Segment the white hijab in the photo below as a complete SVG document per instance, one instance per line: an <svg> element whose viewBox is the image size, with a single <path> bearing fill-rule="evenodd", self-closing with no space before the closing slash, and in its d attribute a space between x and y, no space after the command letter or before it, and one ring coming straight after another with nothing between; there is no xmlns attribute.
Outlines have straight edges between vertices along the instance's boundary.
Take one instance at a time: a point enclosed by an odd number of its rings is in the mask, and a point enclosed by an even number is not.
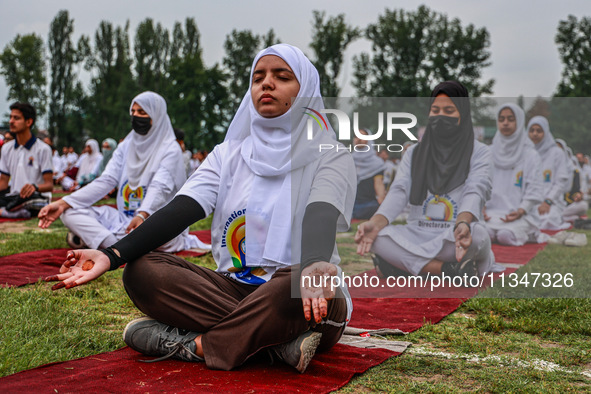
<svg viewBox="0 0 591 394"><path fill-rule="evenodd" d="M525 113L518 105L511 103L505 103L497 110L497 119L502 110L508 108L513 112L516 120L516 130L512 135L508 136L503 135L498 128L498 121L497 124L497 130L492 142L492 154L494 165L502 169L509 169L514 168L517 163L523 158L523 153L527 145L533 147L533 144L529 138L525 129Z"/></svg>
<svg viewBox="0 0 591 394"><path fill-rule="evenodd" d="M100 151L99 145L97 141L93 139L86 140L85 146L89 146L91 150L91 153L87 154L82 160L78 171L75 179L79 182L82 181L82 176L89 175L96 171L98 165L102 160L102 155Z"/></svg>
<svg viewBox="0 0 591 394"><path fill-rule="evenodd" d="M130 145L127 151L126 166L129 186L134 190L141 186L147 186L159 167L165 167L169 172L177 190L182 186L186 179L181 149L176 140L174 133L167 111L167 106L163 97L153 92L148 91L140 94L133 99L130 106L130 115L133 104L137 102L152 120L152 126L146 135L141 135L132 130L125 138L123 144ZM172 150L175 154L178 149L178 155L168 154Z"/></svg>
<svg viewBox="0 0 591 394"><path fill-rule="evenodd" d="M550 130L548 121L545 117L541 116L535 116L529 121L528 126L528 131L532 125L537 124L543 129L544 133L543 139L539 143L535 144L535 148L544 161L544 156L550 149L554 148L558 148L556 145L555 140Z"/></svg>
<svg viewBox="0 0 591 394"><path fill-rule="evenodd" d="M305 115L306 108L313 108L318 111L324 108L320 90L318 72L300 49L286 44L277 44L258 53L253 62L250 81L252 85L252 74L260 58L269 55L278 56L287 63L294 73L300 85L300 90L290 109L283 115L273 118L264 118L256 111L252 99L250 86L228 130L225 140L241 140L241 155L246 164L255 175L246 207L246 261L261 262L265 266L265 261L288 265L300 262L301 223L322 153L318 152L320 143L337 145L334 132L329 124L328 130L321 130L315 126L312 140L307 140L307 129L308 119ZM350 180L346 207L353 204L355 185L355 174L340 174ZM340 229L347 228L349 219L341 216L339 223ZM220 190L220 198L226 198L224 190ZM264 243L255 241L265 239Z"/></svg>
<svg viewBox="0 0 591 394"><path fill-rule="evenodd" d="M572 172L580 169L580 165L579 165L578 161L574 155L572 150L566 143L563 139L557 138L556 140L555 138L556 143L560 144L565 155L569 171Z"/></svg>

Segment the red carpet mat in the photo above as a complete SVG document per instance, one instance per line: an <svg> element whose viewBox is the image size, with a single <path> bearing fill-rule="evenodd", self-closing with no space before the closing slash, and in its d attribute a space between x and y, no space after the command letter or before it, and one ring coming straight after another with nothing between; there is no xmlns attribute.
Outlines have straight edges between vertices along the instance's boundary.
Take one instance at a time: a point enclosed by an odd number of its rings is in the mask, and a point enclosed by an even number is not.
<svg viewBox="0 0 591 394"><path fill-rule="evenodd" d="M479 289L469 288L455 288L446 287L438 288L431 292L430 289L418 288L388 288L384 279L380 281L377 287L351 287L350 291L353 298L353 312L350 325L354 327L361 327L369 329L390 328L411 332L420 328L426 323L435 324L454 311L467 299L477 294ZM547 244L529 244L519 247L502 246L494 244L492 248L497 262L525 265L540 251L544 248ZM365 273L368 277L375 276L375 269ZM505 275L515 271L515 268L506 268Z"/></svg>
<svg viewBox="0 0 591 394"><path fill-rule="evenodd" d="M60 248L15 254L3 257L0 257L0 286L5 287L16 287L38 282L40 278L56 274L64 261L68 248ZM206 243L211 243L211 235L209 230L192 232L201 240ZM199 257L207 253L200 251L183 251L177 253L178 255Z"/></svg>
<svg viewBox="0 0 591 394"><path fill-rule="evenodd" d="M14 222L30 220L30 218L4 218L0 217L0 223L7 222Z"/></svg>
<svg viewBox="0 0 591 394"><path fill-rule="evenodd" d="M541 244L528 244L518 247L506 246L495 244L492 245L492 249L497 263L507 263L525 265L538 253L546 247L547 243Z"/></svg>
<svg viewBox="0 0 591 394"><path fill-rule="evenodd" d="M0 390L4 392L60 393L65 392L74 393L167 392L183 393L190 392L220 392L241 393L264 392L299 393L325 393L333 391L343 386L356 374L362 373L372 367L399 353L383 349L362 349L338 344L328 352L316 355L304 374L300 374L293 368L281 363L270 364L268 358L261 356L251 360L235 371L216 371L207 369L203 363L190 363L171 360L149 364L137 362L145 357L127 347L119 350L65 362L48 364L37 368L17 373L0 379Z"/></svg>
<svg viewBox="0 0 591 394"><path fill-rule="evenodd" d="M71 361L51 364L25 371L0 379L0 388L7 392L27 391L32 392L151 392L155 391L170 392L254 392L258 391L277 392L330 392L343 386L357 373L361 373L399 353L381 349L363 349L337 345L327 353L316 355L305 374L300 375L290 367L278 364L271 366L262 358L250 360L242 367L235 371L228 372L208 370L203 364L184 363L175 361L168 361L152 364L141 364L136 361L144 358L128 348ZM476 293L478 289L446 289L446 296L456 294L456 298L407 298L418 290L405 288L397 289L386 288L360 289L352 288L354 310L350 325L354 327L373 328L396 328L406 331L415 331L427 322L435 323L454 311L463 301ZM510 256L519 255L521 263L526 264L541 248L527 248L522 252L517 253L519 247L504 251L500 249L498 254ZM391 298L394 293L405 298ZM364 274L370 276L376 272L372 270ZM356 298L371 295L375 298Z"/></svg>
<svg viewBox="0 0 591 394"><path fill-rule="evenodd" d="M35 283L41 278L58 273L59 268L65 260L65 258L68 248L62 248L58 249L52 249L22 253L15 254L3 257L0 257L0 286L5 287L15 287Z"/></svg>

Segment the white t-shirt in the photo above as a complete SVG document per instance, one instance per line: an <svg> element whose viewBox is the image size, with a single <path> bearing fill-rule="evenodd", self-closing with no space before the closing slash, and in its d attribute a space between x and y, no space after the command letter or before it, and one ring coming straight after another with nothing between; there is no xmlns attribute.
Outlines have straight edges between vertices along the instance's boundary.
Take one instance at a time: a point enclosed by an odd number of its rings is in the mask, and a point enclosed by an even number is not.
<svg viewBox="0 0 591 394"><path fill-rule="evenodd" d="M427 192L426 198L421 205L411 205L408 221L409 226L416 226L426 232L436 232L440 233L454 226L457 216L461 212L470 212L479 221L481 217L484 205L490 195L492 172L492 161L488 146L475 140L470 163L470 170L465 183L444 195L435 196L431 192ZM417 145L413 145L403 157L395 178L384 201L376 213L385 216L391 223L402 212L408 203L412 184L411 171L412 155Z"/></svg>
<svg viewBox="0 0 591 394"><path fill-rule="evenodd" d="M539 220L537 212L537 207L543 200L543 188L541 176L541 161L537 152L532 148L526 147L523 152L522 157L513 168L509 169L494 168L493 185L491 199L486 203L487 215L491 217L503 218L509 213L521 208L526 212L525 219L533 225L539 225Z"/></svg>
<svg viewBox="0 0 591 394"><path fill-rule="evenodd" d="M171 200L176 191L169 173L164 167L160 167L153 176L148 185L142 185L133 191L128 184L128 178L125 165L129 146L125 141L118 146L103 173L91 183L72 194L63 198L72 208L77 209L87 208L99 200L114 188L118 187L117 200L117 207L119 211L131 219L138 210L146 212L151 215ZM183 160L179 156L178 160Z"/></svg>
<svg viewBox="0 0 591 394"><path fill-rule="evenodd" d="M218 145L192 175L177 194L189 196L201 205L207 215L213 212L212 231L212 254L218 266L217 271L242 282L255 285L259 285L269 280L276 270L286 266L264 259L252 262L245 260L246 230L246 208L251 189L250 187L255 176L241 156L239 141L231 140ZM310 192L307 196L306 205L315 202L326 202L336 207L342 214L347 212L345 198L340 190L347 190L339 182L347 183L343 180L344 174L355 174L354 165L350 155L334 154L323 157L318 164ZM292 223L292 243L294 247L291 252L295 260L299 259L303 216L297 219L300 223ZM335 245L330 263L338 264L340 259ZM226 188L223 193L228 197L223 200L218 198L221 188ZM285 204L286 211L292 209L288 200ZM257 237L256 230L251 236ZM287 249L292 245L285 245ZM259 240L264 244L264 239Z"/></svg>
<svg viewBox="0 0 591 394"><path fill-rule="evenodd" d="M37 138L33 135L24 145L18 145L17 140L10 141L2 146L2 153L0 159L0 172L10 177L10 194L14 194L19 193L23 186L27 184L34 184L38 185L44 183L43 174L48 173L53 174L52 155L51 148L45 143ZM46 192L41 194L51 200L51 192Z"/></svg>

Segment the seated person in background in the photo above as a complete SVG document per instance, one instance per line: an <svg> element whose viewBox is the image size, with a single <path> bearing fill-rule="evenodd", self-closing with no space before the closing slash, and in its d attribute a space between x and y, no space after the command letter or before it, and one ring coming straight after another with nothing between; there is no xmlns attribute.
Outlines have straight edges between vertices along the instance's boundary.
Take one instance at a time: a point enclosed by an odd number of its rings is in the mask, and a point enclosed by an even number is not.
<svg viewBox="0 0 591 394"><path fill-rule="evenodd" d="M73 191L78 189L86 185L92 181L97 177L98 168L103 157L99 149L98 141L90 139L85 142L84 154L80 156L79 162L77 165L78 170L76 174L76 179L74 180L68 176L66 176L61 180L61 184L64 190Z"/></svg>
<svg viewBox="0 0 591 394"><path fill-rule="evenodd" d="M564 222L562 216L563 212L566 206L563 195L570 190L572 178L572 174L569 170L569 164L564 153L556 144L553 136L550 130L548 120L542 116L535 116L528 122L528 135L530 139L534 144L536 150L540 156L542 164L543 196L543 202L537 207L540 218L540 230L559 230L568 228L571 224Z"/></svg>
<svg viewBox="0 0 591 394"><path fill-rule="evenodd" d="M99 164L96 171L97 173L97 177L101 175L104 171L114 152L118 145L116 141L112 138L107 138L102 141L101 151L102 153L102 159Z"/></svg>
<svg viewBox="0 0 591 394"><path fill-rule="evenodd" d="M316 280L338 274L339 257L335 242L337 230L346 231L349 227L355 189L355 171L351 155L344 149L319 152L320 143L337 144L333 131L315 128L313 140L307 140L307 121L301 107L323 108L318 72L299 49L285 44L278 44L261 51L253 62L249 89L230 125L224 142L217 146L169 204L149 218L146 223L105 251L81 250L70 252L68 260L54 279L64 281L55 286L69 288L92 280L126 262L123 280L127 293L138 308L149 316L129 322L124 332L124 340L132 348L147 355L170 357L187 361L204 361L208 368L226 370L236 368L259 351L267 352L304 373L316 350L328 350L340 339L351 313L351 304L345 288L328 289L323 287L299 286L301 278L310 277ZM180 232L188 225L207 216L213 211L212 233L213 255L218 267L215 271L187 262L174 255L148 252ZM80 266L88 259L96 262L91 270L83 271Z"/></svg>
<svg viewBox="0 0 591 394"><path fill-rule="evenodd" d="M538 242L539 230L539 216L537 210L538 205L542 202L541 160L528 137L525 127L525 113L517 104L508 103L501 106L497 114L497 130L490 147L492 155L494 167L491 199L486 202L484 216L486 226L492 241L504 245L519 246L529 242ZM546 237L540 237L539 241L544 242Z"/></svg>
<svg viewBox="0 0 591 394"><path fill-rule="evenodd" d="M422 140L409 148L402 158L396 177L384 201L371 219L361 224L355 236L359 254L363 255L371 251L375 253L374 261L378 275L389 276L401 271L415 275L439 275L472 277L503 268L495 265L489 235L481 220L483 207L491 192L492 163L489 147L475 140L474 136L468 92L463 85L455 81L446 81L436 86L432 93L428 123ZM407 225L389 225L402 212L409 201L411 206Z"/></svg>
<svg viewBox="0 0 591 394"><path fill-rule="evenodd" d="M75 151L73 146L69 146L68 148L68 152L66 156L67 160L67 168L68 170L76 166L76 164L79 160L79 156Z"/></svg>
<svg viewBox="0 0 591 394"><path fill-rule="evenodd" d="M587 190L587 183L581 167L578 160L574 155L571 148L567 145L565 141L561 139L556 139L557 146L558 146L565 152L572 176L571 188L568 192L564 194L564 199L567 205L563 212L562 216L564 221L573 223L587 214L589 207L584 195L584 190Z"/></svg>
<svg viewBox="0 0 591 394"><path fill-rule="evenodd" d="M356 148L353 152L353 157L355 164L357 176L357 190L353 213L353 219L369 219L375 212L384 199L386 194L386 188L384 187L383 176L384 170L386 166L384 162L376 153L372 145L366 144L366 141L354 136L353 145ZM365 128L358 131L364 135L368 135L369 131Z"/></svg>
<svg viewBox="0 0 591 394"><path fill-rule="evenodd" d="M57 150L54 146L52 141L49 136L42 139L48 145L49 145L52 151L53 178L55 182L63 172L63 161Z"/></svg>
<svg viewBox="0 0 591 394"><path fill-rule="evenodd" d="M577 160L581 168L581 177L583 180L581 185L586 185L583 190L583 195L585 200L589 201L591 198L591 166L589 160L589 156L585 155L581 152L578 152L576 155Z"/></svg>
<svg viewBox="0 0 591 394"><path fill-rule="evenodd" d="M391 184L394 179L396 172L396 166L390 158L389 152L385 149L381 149L377 154L384 162L385 166L383 178L383 181L386 192L389 188Z"/></svg>
<svg viewBox="0 0 591 394"><path fill-rule="evenodd" d="M36 214L44 206L48 204L51 199L51 192L53 188L53 172L51 148L45 143L37 138L31 131L36 119L36 111L30 104L17 102L10 106L11 111L9 125L11 133L15 136L15 140L5 143L2 147L2 152L0 158L0 217L29 217Z"/></svg>
<svg viewBox="0 0 591 394"><path fill-rule="evenodd" d="M203 162L204 158L200 151L196 150L193 151L190 163L190 168L191 174L199 167L202 162Z"/></svg>
<svg viewBox="0 0 591 394"><path fill-rule="evenodd" d="M186 179L180 148L176 141L166 109L166 101L154 92L144 92L134 98L130 107L133 129L119 146L102 175L85 187L47 206L39 212L39 227L46 228L59 217L71 232L68 236L68 243L73 247L87 246L93 248L108 247L142 224L148 217L167 203L181 187ZM205 246L186 230L164 245L160 246L159 251L172 252ZM106 206L91 206L114 189L118 187L117 200L117 208Z"/></svg>
<svg viewBox="0 0 591 394"><path fill-rule="evenodd" d="M182 150L182 157L186 172L188 178L192 174L190 162L192 156L191 151L186 149L186 146L184 141L185 133L183 129L174 128L174 132L177 142L180 146Z"/></svg>

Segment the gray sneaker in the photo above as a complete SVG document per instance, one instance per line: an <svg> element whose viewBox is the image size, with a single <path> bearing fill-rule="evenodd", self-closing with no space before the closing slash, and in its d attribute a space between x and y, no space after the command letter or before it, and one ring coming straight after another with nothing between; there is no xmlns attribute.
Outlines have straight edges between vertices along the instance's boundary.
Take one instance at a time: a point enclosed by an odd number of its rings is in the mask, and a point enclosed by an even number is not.
<svg viewBox="0 0 591 394"><path fill-rule="evenodd" d="M475 261L471 259L468 259L461 262L446 262L442 267L442 273L449 276L454 277L459 277L466 278L466 280L463 285L467 287L472 287L471 284L472 283L470 279L473 277L479 277L479 273L477 265Z"/></svg>
<svg viewBox="0 0 591 394"><path fill-rule="evenodd" d="M155 362L171 358L184 361L204 361L204 359L196 355L196 345L194 340L200 333L184 330L161 323L149 317L143 317L134 320L128 323L123 333L123 339L126 344L133 349L143 354L150 356L162 356L153 360L140 360L146 362Z"/></svg>
<svg viewBox="0 0 591 394"><path fill-rule="evenodd" d="M315 354L316 350L319 345L322 334L314 331L308 331L292 341L274 346L270 348L271 354L276 356L281 360L297 369L300 373L304 372Z"/></svg>
<svg viewBox="0 0 591 394"><path fill-rule="evenodd" d="M74 249L88 249L88 246L83 242L79 236L70 231L69 230L66 237L66 241L69 246Z"/></svg>

